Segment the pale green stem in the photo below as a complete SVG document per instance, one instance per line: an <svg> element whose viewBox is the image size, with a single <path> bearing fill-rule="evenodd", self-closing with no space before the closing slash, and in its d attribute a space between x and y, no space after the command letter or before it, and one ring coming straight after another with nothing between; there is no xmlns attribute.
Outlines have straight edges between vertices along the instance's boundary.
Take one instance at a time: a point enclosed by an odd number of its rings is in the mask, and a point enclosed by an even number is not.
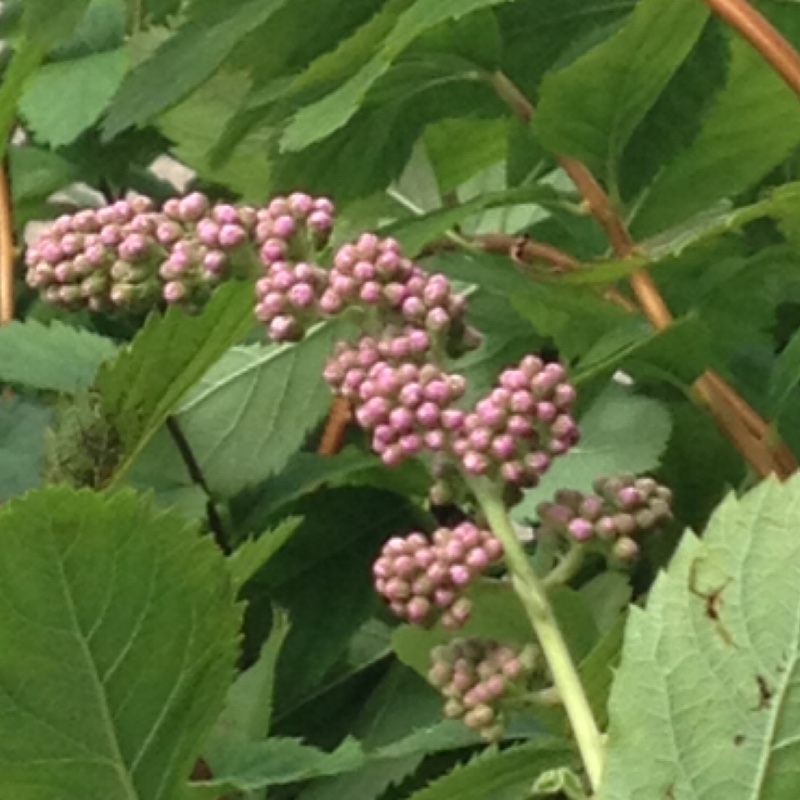
<svg viewBox="0 0 800 800"><path fill-rule="evenodd" d="M412 201L412 200L404 195L398 189L391 187L385 191L389 197L417 216L423 216L426 214L425 210ZM451 230L445 233L445 237L456 244L468 249L476 249L466 238Z"/></svg>
<svg viewBox="0 0 800 800"><path fill-rule="evenodd" d="M576 668L560 630L544 586L534 571L523 548L516 535L498 489L484 478L468 478L469 483L493 533L501 542L504 548L506 565L510 574L513 586L526 612L548 665L571 725L593 792L599 787L604 767L604 748L602 738Z"/></svg>
<svg viewBox="0 0 800 800"><path fill-rule="evenodd" d="M585 560L586 549L581 543L573 542L567 552L558 563L542 580L543 587L548 590L557 586L566 584L571 578L575 576Z"/></svg>
<svg viewBox="0 0 800 800"><path fill-rule="evenodd" d="M563 705L559 691L554 687L548 687L525 695L521 698L523 702L530 706L542 708L549 708Z"/></svg>

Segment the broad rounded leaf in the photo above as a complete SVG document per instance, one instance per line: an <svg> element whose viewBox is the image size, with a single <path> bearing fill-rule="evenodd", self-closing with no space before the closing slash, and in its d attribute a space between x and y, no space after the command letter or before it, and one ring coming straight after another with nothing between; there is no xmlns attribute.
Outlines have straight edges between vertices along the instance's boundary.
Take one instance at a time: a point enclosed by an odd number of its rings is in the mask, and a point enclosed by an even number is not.
<svg viewBox="0 0 800 800"><path fill-rule="evenodd" d="M177 515L159 513L130 491L109 496L52 487L8 504L0 514L0 754L0 796L21 800L175 800L183 789L203 738L219 712L233 672L239 618L228 573L215 546Z"/></svg>
<svg viewBox="0 0 800 800"><path fill-rule="evenodd" d="M800 795L800 699L798 676L800 669L800 479L795 477L782 486L772 478L741 499L730 496L715 512L702 540L687 532L669 570L656 580L645 611L633 607L626 632L622 661L611 693L609 751L606 779L598 800L671 797L677 800L793 800Z"/></svg>

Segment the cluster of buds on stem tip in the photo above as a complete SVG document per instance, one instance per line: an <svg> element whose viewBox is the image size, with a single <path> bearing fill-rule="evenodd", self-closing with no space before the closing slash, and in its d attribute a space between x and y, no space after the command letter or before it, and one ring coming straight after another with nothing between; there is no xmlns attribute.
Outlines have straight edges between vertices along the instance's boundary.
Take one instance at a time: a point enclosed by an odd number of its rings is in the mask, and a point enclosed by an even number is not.
<svg viewBox="0 0 800 800"><path fill-rule="evenodd" d="M425 450L438 451L447 449L453 429L461 423L463 414L454 407L465 391L466 383L462 376L448 374L426 360L431 343L430 336L425 330L410 328L401 333L378 340L364 336L355 346L340 345L326 365L323 375L334 392L350 400L354 406L354 415L359 425L371 434L373 448L387 465L392 466Z"/></svg>
<svg viewBox="0 0 800 800"><path fill-rule="evenodd" d="M575 389L567 382L565 369L557 363L545 364L536 356L527 356L515 367L502 372L495 387L488 396L478 401L473 411L464 415L452 448L467 474L491 476L520 487L534 487L549 467L553 457L567 452L579 439L578 428L570 413L576 397Z"/></svg>
<svg viewBox="0 0 800 800"><path fill-rule="evenodd" d="M136 196L98 208L62 216L46 227L26 251L27 281L48 302L71 309L146 311L163 302L195 308L203 303L218 284L230 276L236 253L249 242L255 221L255 210L251 207L211 203L204 194L194 193L182 198L171 198L158 210L147 197Z"/></svg>
<svg viewBox="0 0 800 800"><path fill-rule="evenodd" d="M470 637L453 640L449 643L435 648L431 653L432 665L428 674L429 681L445 697L444 716L451 719L461 719L469 727L477 731L489 742L501 739L507 721L504 706L517 695L523 693L536 669L538 661L536 649L531 645L520 649L491 640Z"/></svg>
<svg viewBox="0 0 800 800"><path fill-rule="evenodd" d="M599 478L594 483L595 494L586 494L573 490L559 490L551 502L541 503L537 508L541 526L541 535L557 534L579 543L593 543L610 547L611 554L619 561L626 562L635 558L640 550L635 536L651 531L671 519L672 492L649 477L620 476L609 478Z"/></svg>
<svg viewBox="0 0 800 800"><path fill-rule="evenodd" d="M435 531L430 540L422 533L413 533L405 537L394 537L386 543L373 568L376 589L397 616L414 624L427 625L439 620L445 628L456 629L466 624L471 612L471 601L463 595L469 585L502 557L503 549L499 541L490 533L467 521L453 529L441 528Z"/></svg>

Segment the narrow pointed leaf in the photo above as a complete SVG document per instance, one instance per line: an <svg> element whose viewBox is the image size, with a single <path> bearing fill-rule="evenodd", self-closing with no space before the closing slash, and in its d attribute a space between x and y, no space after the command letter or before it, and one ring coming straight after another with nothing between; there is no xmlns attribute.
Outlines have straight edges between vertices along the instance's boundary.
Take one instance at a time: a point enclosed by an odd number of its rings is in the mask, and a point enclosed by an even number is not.
<svg viewBox="0 0 800 800"><path fill-rule="evenodd" d="M633 233L639 237L663 230L689 218L724 197L731 197L745 190L783 160L800 139L800 104L792 91L748 43L738 39L731 43L731 63L726 86L718 95L695 142L659 174L647 194L634 220Z"/></svg>
<svg viewBox="0 0 800 800"><path fill-rule="evenodd" d="M214 13L184 25L151 56L129 75L111 107L104 128L105 136L110 139L130 126L148 122L158 114L174 105L211 77L240 41L285 4L286 0L248 0L232 5L221 5Z"/></svg>
<svg viewBox="0 0 800 800"><path fill-rule="evenodd" d="M451 19L457 19L473 11L499 4L508 0L418 0L404 12L373 58L340 87L312 105L303 108L295 117L286 130L281 144L285 151L297 151L325 138L345 125L360 108L369 90L388 70L393 62L416 38L437 25Z"/></svg>
<svg viewBox="0 0 800 800"><path fill-rule="evenodd" d="M553 741L545 742L536 741L499 752L495 749L491 749L464 765L458 767L420 791L414 793L408 800L487 800L509 800L526 796L535 781L543 772L573 763L574 756L570 747L564 743Z"/></svg>
<svg viewBox="0 0 800 800"><path fill-rule="evenodd" d="M643 0L636 7L629 20L619 32L543 82L535 124L540 139L550 150L578 157L606 178L616 180L619 159L630 138L671 78L695 45L708 16L708 8L694 0Z"/></svg>

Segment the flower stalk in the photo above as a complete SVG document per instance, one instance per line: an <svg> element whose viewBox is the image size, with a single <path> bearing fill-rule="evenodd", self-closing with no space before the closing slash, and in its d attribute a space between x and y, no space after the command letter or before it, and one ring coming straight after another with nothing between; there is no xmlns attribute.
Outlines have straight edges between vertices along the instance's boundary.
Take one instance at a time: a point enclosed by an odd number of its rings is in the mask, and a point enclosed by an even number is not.
<svg viewBox="0 0 800 800"><path fill-rule="evenodd" d="M503 545L506 563L515 590L525 610L550 670L555 687L567 713L593 792L600 786L604 767L604 748L603 741L577 670L558 625L543 582L535 573L515 533L499 492L493 484L481 478L468 478L468 482L493 533Z"/></svg>

